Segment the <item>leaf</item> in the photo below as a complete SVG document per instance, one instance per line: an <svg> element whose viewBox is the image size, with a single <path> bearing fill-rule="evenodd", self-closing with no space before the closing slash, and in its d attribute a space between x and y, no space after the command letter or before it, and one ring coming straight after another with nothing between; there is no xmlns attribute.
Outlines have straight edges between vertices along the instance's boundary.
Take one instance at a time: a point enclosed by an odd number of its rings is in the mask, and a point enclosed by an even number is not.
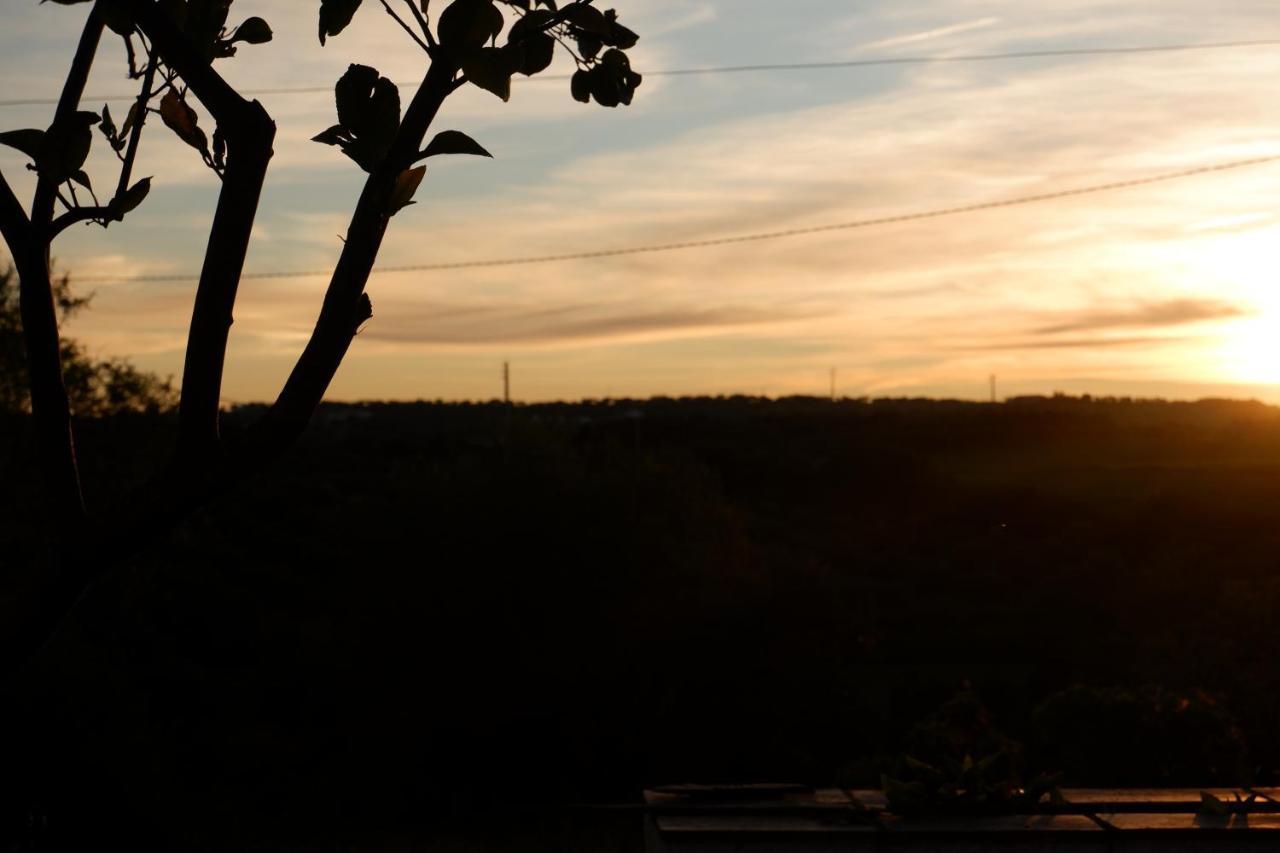
<svg viewBox="0 0 1280 853"><path fill-rule="evenodd" d="M260 44L270 42L273 37L273 33L269 25L263 18L254 16L247 19L237 28L231 39L232 42L242 41L252 44Z"/></svg>
<svg viewBox="0 0 1280 853"><path fill-rule="evenodd" d="M38 159L41 146L45 135L45 131L36 129L23 129L0 133L0 144L15 148L28 156L34 161Z"/></svg>
<svg viewBox="0 0 1280 853"><path fill-rule="evenodd" d="M127 136L137 120L139 113L139 103L135 100L131 105L120 131L121 136Z"/></svg>
<svg viewBox="0 0 1280 853"><path fill-rule="evenodd" d="M226 161L227 145L226 138L220 125L215 128L212 140L212 157L214 166L219 169L225 168Z"/></svg>
<svg viewBox="0 0 1280 853"><path fill-rule="evenodd" d="M149 176L138 181L123 194L118 200L119 213L121 216L137 208L147 196L151 187L151 177Z"/></svg>
<svg viewBox="0 0 1280 853"><path fill-rule="evenodd" d="M563 18L571 24L589 33L605 37L610 31L610 25L604 14L592 6L580 4L576 4L565 8L561 14Z"/></svg>
<svg viewBox="0 0 1280 853"><path fill-rule="evenodd" d="M373 91L379 78L376 68L357 64L351 64L335 86L335 98L338 120L341 125L354 130L363 125Z"/></svg>
<svg viewBox="0 0 1280 853"><path fill-rule="evenodd" d="M1219 817L1229 815L1229 808L1223 801L1214 795L1205 791L1200 791L1200 805L1197 813L1202 815Z"/></svg>
<svg viewBox="0 0 1280 853"><path fill-rule="evenodd" d="M61 183L71 178L72 174L81 168L88 156L92 143L91 127L101 121L96 113L80 111L60 121L55 121L45 133L36 162L37 169L45 176L56 183Z"/></svg>
<svg viewBox="0 0 1280 853"><path fill-rule="evenodd" d="M615 73L607 66L603 64L598 64L589 71L589 81L591 96L602 106L613 108L621 104L621 94Z"/></svg>
<svg viewBox="0 0 1280 853"><path fill-rule="evenodd" d="M585 34L577 38L578 51L582 58L587 60L591 60L595 58L603 47L603 41L597 36Z"/></svg>
<svg viewBox="0 0 1280 853"><path fill-rule="evenodd" d="M610 28L610 32L605 38L605 43L610 46L625 50L634 47L637 43L640 37L635 32L622 25L612 22Z"/></svg>
<svg viewBox="0 0 1280 853"><path fill-rule="evenodd" d="M521 50L520 59L516 69L520 73L526 76L532 76L546 69L553 61L556 42L554 38L545 34L534 34L526 38L518 44Z"/></svg>
<svg viewBox="0 0 1280 853"><path fill-rule="evenodd" d="M345 154L370 173L385 156L394 139L400 123L400 102L398 88L389 80L382 77L371 67L353 64L334 87L339 123L318 135L314 140L326 144L339 146Z"/></svg>
<svg viewBox="0 0 1280 853"><path fill-rule="evenodd" d="M169 127L186 143L208 157L208 140L203 130L198 127L198 114L171 88L160 101L160 112L163 122Z"/></svg>
<svg viewBox="0 0 1280 853"><path fill-rule="evenodd" d="M312 138L312 141L332 146L351 141L344 127L339 124L331 127Z"/></svg>
<svg viewBox="0 0 1280 853"><path fill-rule="evenodd" d="M222 38L232 0L187 0L183 24L183 30L195 44L205 58L211 60L220 56L229 55L235 51Z"/></svg>
<svg viewBox="0 0 1280 853"><path fill-rule="evenodd" d="M321 0L321 5L319 17L319 42L324 45L327 37L339 35L349 24L361 4L362 0Z"/></svg>
<svg viewBox="0 0 1280 853"><path fill-rule="evenodd" d="M426 166L418 166L418 167L405 170L397 178L390 198L388 215L393 216L403 208L414 203L412 199L422 181L426 171Z"/></svg>
<svg viewBox="0 0 1280 853"><path fill-rule="evenodd" d="M71 180L89 190L92 192L92 188L90 179L86 172L82 170L77 170L70 175L70 180Z"/></svg>
<svg viewBox="0 0 1280 853"><path fill-rule="evenodd" d="M479 47L498 36L505 22L501 11L494 5L493 0L454 0L439 17L437 28L440 43L456 55L462 55L467 49Z"/></svg>
<svg viewBox="0 0 1280 853"><path fill-rule="evenodd" d="M362 123L352 128L360 142L376 160L382 160L394 140L400 122L400 103L398 89L388 78L379 77L368 102L367 109Z"/></svg>
<svg viewBox="0 0 1280 853"><path fill-rule="evenodd" d="M120 152L125 148L126 142L124 135L118 130L110 113L109 106L104 104L102 115L102 120L99 126L99 129L112 147L116 152Z"/></svg>
<svg viewBox="0 0 1280 853"><path fill-rule="evenodd" d="M520 47L521 57L516 70L528 77L540 72L550 65L554 57L555 39L541 30L551 21L551 13L541 10L536 10L528 13L513 25L508 35L508 44Z"/></svg>
<svg viewBox="0 0 1280 853"><path fill-rule="evenodd" d="M109 140L113 138L117 135L117 129L110 113L109 105L104 104L101 121L99 128Z"/></svg>
<svg viewBox="0 0 1280 853"><path fill-rule="evenodd" d="M629 59L625 53L615 48L610 48L600 58L599 62L588 72L587 84L591 96L600 104L607 107L615 107L621 104L629 105L632 101L635 90L641 83L643 77L631 70Z"/></svg>
<svg viewBox="0 0 1280 853"><path fill-rule="evenodd" d="M473 51L463 59L462 68L470 82L496 95L504 101L510 100L510 77L516 71L515 62L516 58L508 48L483 47Z"/></svg>
<svg viewBox="0 0 1280 853"><path fill-rule="evenodd" d="M583 103L589 103L591 98L591 85L589 72L582 70L578 70L573 75L571 79L571 93L574 99Z"/></svg>
<svg viewBox="0 0 1280 853"><path fill-rule="evenodd" d="M428 157L447 154L463 154L490 157L494 156L465 133L454 130L445 130L435 136L422 153L421 157Z"/></svg>

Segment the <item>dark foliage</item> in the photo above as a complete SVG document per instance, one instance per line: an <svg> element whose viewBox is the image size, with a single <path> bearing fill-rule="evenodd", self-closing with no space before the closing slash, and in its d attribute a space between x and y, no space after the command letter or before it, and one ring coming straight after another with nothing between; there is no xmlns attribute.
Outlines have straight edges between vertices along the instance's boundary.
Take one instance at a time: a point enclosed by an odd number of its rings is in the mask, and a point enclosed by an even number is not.
<svg viewBox="0 0 1280 853"><path fill-rule="evenodd" d="M139 370L122 358L94 359L76 340L64 337L60 342L63 376L73 413L80 417L101 417L127 412L147 411L158 412L170 409L176 404L177 395L170 382L151 373ZM29 411L30 399L27 384L27 365L22 333L17 277L12 265L0 267L0 412L14 414ZM60 322L64 323L88 305L90 298L78 296L72 290L69 277L63 276L54 282L54 294Z"/></svg>
<svg viewBox="0 0 1280 853"><path fill-rule="evenodd" d="M428 823L501 805L630 798L646 783L774 779L875 786L909 754L940 769L1003 754L991 778L1065 771L1064 784L1273 783L1280 758L1280 692L1274 689L1280 536L1272 515L1280 495L1280 412L1257 404L1034 399L997 406L922 401L830 402L735 399L535 406L385 405L323 407L314 430L271 475L193 518L174 538L91 590L51 645L10 688L8 746L24 745L28 759L3 762L17 801L47 810L61 826L101 809L134 827L162 822L183 844L273 824L316 832ZM109 502L123 470L144 475L148 450L172 439L165 419L138 415L92 423L82 443L133 448L109 470L86 471L89 491ZM33 511L6 487L0 508L17 585L32 554ZM227 419L228 441L257 413L244 409ZM5 483L32 477L18 457ZM967 682L984 702L950 698Z"/></svg>

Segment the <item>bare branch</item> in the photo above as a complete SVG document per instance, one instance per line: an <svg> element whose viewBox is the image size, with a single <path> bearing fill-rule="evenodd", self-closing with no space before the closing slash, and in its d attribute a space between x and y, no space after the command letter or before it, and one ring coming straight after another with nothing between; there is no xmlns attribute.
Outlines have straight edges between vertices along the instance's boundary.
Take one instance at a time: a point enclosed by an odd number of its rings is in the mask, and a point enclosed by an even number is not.
<svg viewBox="0 0 1280 853"><path fill-rule="evenodd" d="M137 115L130 130L130 140L124 159L114 198L118 202L128 190L147 114L146 109L158 64L158 59L154 51L151 50L139 96L136 101Z"/></svg>
<svg viewBox="0 0 1280 853"><path fill-rule="evenodd" d="M51 238L55 238L63 231L75 224L80 222L95 221L107 222L118 218L112 208L107 206L93 206L89 207L76 207L55 218L48 229Z"/></svg>
<svg viewBox="0 0 1280 853"><path fill-rule="evenodd" d="M426 40L429 53L438 47L438 46L432 34L428 23L423 13L419 11L417 4L412 0L403 0L412 14L421 30Z"/></svg>
<svg viewBox="0 0 1280 853"><path fill-rule="evenodd" d="M421 47L424 52L431 53L431 49L413 29L396 13L387 0L380 0L385 10L417 44Z"/></svg>

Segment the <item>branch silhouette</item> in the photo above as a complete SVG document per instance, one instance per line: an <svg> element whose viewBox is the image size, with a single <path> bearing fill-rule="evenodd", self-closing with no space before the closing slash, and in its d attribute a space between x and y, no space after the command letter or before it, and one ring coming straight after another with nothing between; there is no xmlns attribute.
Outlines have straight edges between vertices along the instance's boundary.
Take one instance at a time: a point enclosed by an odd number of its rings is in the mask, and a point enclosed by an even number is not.
<svg viewBox="0 0 1280 853"><path fill-rule="evenodd" d="M236 55L239 44L258 45L272 40L269 23L255 16L229 28L229 0L192 0L178 7L141 0L93 0L52 126L0 133L0 141L29 155L39 176L30 218L0 175L0 228L18 267L33 412L41 450L41 468L60 533L45 587L30 610L31 618L9 659L19 663L47 638L84 590L111 568L154 543L199 506L265 468L301 435L339 368L359 327L372 317L372 301L364 291L392 217L412 203L426 170L419 161L440 154L489 154L465 134L449 130L424 144L444 100L469 82L507 101L512 75L533 76L550 66L557 43L573 39L578 70L570 83L572 97L610 107L629 103L641 81L624 54L638 37L588 0L560 5L544 0L454 0L437 15L435 33L418 9L412 10L422 37L386 3L382 5L430 58L424 75L401 119L398 87L369 66L353 65L334 88L339 123L314 139L339 148L368 174L311 336L273 405L241 445L228 448L219 433L221 386L237 294L274 146L276 125L261 103L245 98L220 75L213 63ZM222 181L193 303L181 386L178 449L160 475L108 511L89 515L80 488L70 407L63 381L49 258L53 240L75 223L117 223L146 200L152 178L131 183L147 113L155 111L182 142L195 150ZM105 29L126 41L131 79L141 79L139 95L119 130L105 107L101 114L81 110L80 101ZM96 124L122 162L114 196L105 204L79 205L74 185L93 191L84 170ZM319 42L341 34L362 5L361 0L319 0ZM190 91L216 123L211 140L186 96ZM58 0L65 7L89 0Z"/></svg>

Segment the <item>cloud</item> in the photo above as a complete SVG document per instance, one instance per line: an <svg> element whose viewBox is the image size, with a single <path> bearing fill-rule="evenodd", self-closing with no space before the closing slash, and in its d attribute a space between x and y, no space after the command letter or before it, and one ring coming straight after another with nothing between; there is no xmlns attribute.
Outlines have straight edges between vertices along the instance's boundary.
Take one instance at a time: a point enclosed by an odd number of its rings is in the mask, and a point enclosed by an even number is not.
<svg viewBox="0 0 1280 853"><path fill-rule="evenodd" d="M393 394L394 364L445 357L478 359L483 342L529 346L564 370L564 393L573 393L574 358L658 378L635 392L672 390L712 373L725 389L821 379L830 365L868 364L868 383L895 364L926 382L1023 370L1027 379L1106 371L1130 375L1222 369L1208 352L1197 364L1143 351L1141 331L1236 316L1230 306L1265 305L1274 282L1274 201L1280 174L1264 168L960 217L703 250L522 268L374 277L370 290L378 313L344 367L354 377L382 376L379 394ZM1280 148L1269 91L1255 83L1280 71L1275 51L1235 50L879 69L646 79L637 107L605 113L573 103L560 83L523 85L510 105L470 90L450 104L440 126L472 131L499 159L435 161L417 204L392 222L380 267L675 242L863 219L1060 190L1267 153ZM802 16L780 4L730 0L617 3L649 52L641 69L838 57L869 42L930 36L929 53L1248 39L1273 23L1274 11L1251 0L1229 0L1208 25L1196 0L1135 4L1112 0L1055 0L1023 5L987 0L868 1L815 0ZM263 96L282 126L259 220L273 238L250 252L252 270L324 269L333 264L362 175L343 158L307 138L331 122L332 97ZM144 153L157 190L124 227L68 231L57 252L73 272L123 274L198 270L217 181L159 124ZM422 66L411 46L389 38L385 16L367 6L350 31L321 50L315 40L314 5L238 0L237 13L267 15L279 43L246 52L224 70L243 86L308 85L336 78L350 61L372 61L394 79L413 79ZM74 331L123 353L184 339L192 287L105 287ZM233 337L247 363L276 349L291 354L310 329L326 283L322 279L244 282ZM0 75L25 83L28 62L54 81L75 40L59 31L50 51L0 52ZM243 398L259 373L228 366L228 392ZM28 180L19 157L0 148L0 166L16 183ZM95 178L110 177L110 153L99 143ZM650 41L665 23L689 28ZM100 91L120 89L115 78L94 80ZM754 345L753 336L777 337L768 351ZM856 34L839 25L856 8ZM44 126L15 114L9 126ZM816 340L827 350L803 353Z"/></svg>
<svg viewBox="0 0 1280 853"><path fill-rule="evenodd" d="M1126 337L1100 337L989 343L973 346L966 349L985 350L1079 349L1155 346L1161 347L1197 340L1193 337L1151 336L1130 336Z"/></svg>
<svg viewBox="0 0 1280 853"><path fill-rule="evenodd" d="M625 302L609 304L593 303L565 304L540 307L528 305L447 304L396 306L384 311L375 302L375 316L362 335L373 340L406 344L451 345L533 344L548 345L608 340L663 337L672 335L769 325L810 316L803 312L770 306L730 305L709 306L669 305Z"/></svg>
<svg viewBox="0 0 1280 853"><path fill-rule="evenodd" d="M866 49L879 49L902 46L941 38L991 26L1001 22L1001 17L986 17L978 19L899 36L891 37L872 42L863 46Z"/></svg>
<svg viewBox="0 0 1280 853"><path fill-rule="evenodd" d="M1240 317L1248 313L1236 305L1212 299L1177 299L1160 302L1150 303L1124 309L1094 310L1077 313L1052 324L1036 329L1034 334L1047 335L1118 328L1153 327L1163 327Z"/></svg>

